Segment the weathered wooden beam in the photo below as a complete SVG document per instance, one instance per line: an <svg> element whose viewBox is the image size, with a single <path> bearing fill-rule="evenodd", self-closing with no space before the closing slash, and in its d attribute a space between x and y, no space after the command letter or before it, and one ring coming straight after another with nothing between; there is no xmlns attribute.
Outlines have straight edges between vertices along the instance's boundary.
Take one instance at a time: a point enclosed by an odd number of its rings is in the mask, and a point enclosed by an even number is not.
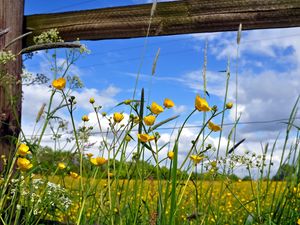
<svg viewBox="0 0 300 225"><path fill-rule="evenodd" d="M241 22L244 30L274 28L293 27L300 26L300 0L196 0L182 0L182 1L158 3L151 27L150 36L168 35L192 33L205 32L232 31L237 29ZM142 37L146 35L152 4L109 8L50 14L33 15L25 17L27 30L33 30L33 34L35 35L52 28L58 28L63 39L67 41L72 41L78 38L86 40L94 40L124 38ZM26 44L28 46L32 44L32 37L28 37Z"/></svg>
<svg viewBox="0 0 300 225"><path fill-rule="evenodd" d="M21 84L20 80L22 69L22 59L20 55L15 60L3 66L0 65L0 155L4 155L9 156L9 153L12 153L15 148L15 138L17 138L20 130L21 116L21 100L22 96L21 91ZM0 0L0 31L7 31L0 36L0 50L3 50L5 46L18 37L22 35L23 31L24 1L22 0ZM11 50L15 55L22 50L22 40L18 40L10 45L7 50ZM0 170L2 164L0 162Z"/></svg>

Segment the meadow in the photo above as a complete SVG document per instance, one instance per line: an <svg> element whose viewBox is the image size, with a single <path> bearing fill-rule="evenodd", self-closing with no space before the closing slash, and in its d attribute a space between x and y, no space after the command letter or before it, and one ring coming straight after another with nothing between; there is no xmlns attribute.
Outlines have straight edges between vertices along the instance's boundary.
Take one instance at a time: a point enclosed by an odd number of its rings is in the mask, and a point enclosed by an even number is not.
<svg viewBox="0 0 300 225"><path fill-rule="evenodd" d="M8 155L1 156L0 209L0 224L112 224L149 224L153 225L186 224L300 224L300 183L299 128L294 125L298 106L298 98L286 124L285 139L282 146L277 176L270 176L273 163L273 154L277 146L276 142L263 145L259 155L250 151L240 154L235 152L244 140L236 141L236 128L240 119L238 115L227 137L228 142L225 149L221 149L220 143L214 146L206 141L213 134L218 134L221 141L226 112L237 108L234 102L227 102L228 82L231 76L229 64L225 74L227 79L222 108L213 105L206 90L206 77L204 71L203 80L203 93L195 94L193 111L180 123L179 128L173 130L174 138L161 146L159 129L166 124L172 124L179 116L160 119L165 111L169 110L176 104L176 100L165 98L163 102L154 101L147 103L143 88L140 93L135 93L132 99L126 99L115 106L112 113L104 112L99 102L92 96L87 99L98 123L93 127L89 126L90 115L77 115L77 96L73 96L73 91L83 86L78 76L69 76L69 70L87 49L83 46L78 49L67 50L63 63L58 59L58 50L47 51L48 58L51 62L50 95L49 101L37 112L36 125L33 129L32 139L21 132L19 137L14 140L15 151ZM186 147L188 151L183 156L179 148L183 131L193 115L198 115L202 120L202 125L198 127L196 138ZM37 44L61 41L57 31L53 30L34 38ZM89 138L96 135L99 144L96 155L87 152L90 144ZM43 143L45 133L51 131L53 147L46 149ZM0 62L3 66L15 56L10 52L2 52ZM235 176L234 171L238 167L246 168L247 176L243 179ZM66 145L60 143L61 133L71 134ZM60 112L67 113L68 118L62 118ZM81 118L80 124L76 123L76 116ZM151 70L155 72L155 61ZM33 78L24 76L24 80ZM216 119L222 121L217 124Z"/></svg>

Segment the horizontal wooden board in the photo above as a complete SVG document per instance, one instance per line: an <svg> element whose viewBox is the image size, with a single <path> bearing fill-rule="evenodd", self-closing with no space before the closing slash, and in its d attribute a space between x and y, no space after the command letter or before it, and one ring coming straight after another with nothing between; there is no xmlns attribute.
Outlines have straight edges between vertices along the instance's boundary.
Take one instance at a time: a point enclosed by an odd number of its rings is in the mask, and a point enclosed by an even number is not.
<svg viewBox="0 0 300 225"><path fill-rule="evenodd" d="M292 27L300 26L300 0L212 0L181 0L183 1L166 2L158 3L156 9L151 25L149 36L171 35L180 34L208 32L230 31L237 30L240 23L243 23L243 30ZM78 38L82 40L95 40L125 38L143 37L146 36L149 23L152 4L145 4L141 5L108 8L49 14L30 15L25 17L26 30L33 30L33 34L36 35L52 28L58 28L62 37L66 41L73 41ZM26 47L32 45L32 36L29 36L26 41Z"/></svg>

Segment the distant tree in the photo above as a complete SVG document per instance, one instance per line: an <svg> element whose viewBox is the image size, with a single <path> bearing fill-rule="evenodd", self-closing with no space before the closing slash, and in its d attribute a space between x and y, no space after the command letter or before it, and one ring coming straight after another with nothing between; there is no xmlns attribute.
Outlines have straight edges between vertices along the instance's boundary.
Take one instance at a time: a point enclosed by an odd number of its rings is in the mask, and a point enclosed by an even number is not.
<svg viewBox="0 0 300 225"><path fill-rule="evenodd" d="M273 176L272 180L277 181L289 180L292 176L295 173L296 169L293 165L287 164L283 164L278 170L276 174L276 175Z"/></svg>
<svg viewBox="0 0 300 225"><path fill-rule="evenodd" d="M246 181L251 181L252 180L250 176L248 175L246 176L241 180Z"/></svg>

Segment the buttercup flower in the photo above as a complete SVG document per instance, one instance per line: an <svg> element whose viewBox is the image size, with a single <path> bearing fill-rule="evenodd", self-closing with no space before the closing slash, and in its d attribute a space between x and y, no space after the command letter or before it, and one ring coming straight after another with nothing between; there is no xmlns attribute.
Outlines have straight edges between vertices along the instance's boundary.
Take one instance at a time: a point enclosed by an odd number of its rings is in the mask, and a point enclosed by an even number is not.
<svg viewBox="0 0 300 225"><path fill-rule="evenodd" d="M80 177L79 174L78 174L75 172L70 172L70 176L75 179L78 179Z"/></svg>
<svg viewBox="0 0 300 225"><path fill-rule="evenodd" d="M137 135L139 140L144 143L150 141L155 140L155 136L151 135L153 136L151 136L147 134L139 134Z"/></svg>
<svg viewBox="0 0 300 225"><path fill-rule="evenodd" d="M147 126L151 126L155 123L156 117L152 115L151 115L144 117L144 122Z"/></svg>
<svg viewBox="0 0 300 225"><path fill-rule="evenodd" d="M226 105L227 110L228 109L231 109L233 107L233 103L232 102L228 102Z"/></svg>
<svg viewBox="0 0 300 225"><path fill-rule="evenodd" d="M92 153L88 153L86 154L88 158L90 158L94 155Z"/></svg>
<svg viewBox="0 0 300 225"><path fill-rule="evenodd" d="M59 78L55 80L53 80L52 85L55 89L62 90L65 88L66 84L66 79L62 77L60 78Z"/></svg>
<svg viewBox="0 0 300 225"><path fill-rule="evenodd" d="M216 132L221 130L221 127L218 125L217 125L210 121L208 124L208 128L213 131Z"/></svg>
<svg viewBox="0 0 300 225"><path fill-rule="evenodd" d="M144 142L148 142L149 139L149 135L147 134L138 134L138 136L137 134L138 138L140 141L146 143Z"/></svg>
<svg viewBox="0 0 300 225"><path fill-rule="evenodd" d="M121 122L124 118L123 114L116 112L115 114L114 112L113 118L116 123L117 123Z"/></svg>
<svg viewBox="0 0 300 225"><path fill-rule="evenodd" d="M204 157L196 155L191 155L190 158L195 164L195 165L199 163Z"/></svg>
<svg viewBox="0 0 300 225"><path fill-rule="evenodd" d="M297 225L300 225L300 217L297 222Z"/></svg>
<svg viewBox="0 0 300 225"><path fill-rule="evenodd" d="M29 152L30 154L29 148L26 144L21 143L18 149L17 153L22 156L26 156Z"/></svg>
<svg viewBox="0 0 300 225"><path fill-rule="evenodd" d="M87 115L83 115L85 116L82 116L82 121L87 122L89 121L89 119Z"/></svg>
<svg viewBox="0 0 300 225"><path fill-rule="evenodd" d="M66 165L64 163L60 162L59 164L58 162L58 168L62 170L66 168Z"/></svg>
<svg viewBox="0 0 300 225"><path fill-rule="evenodd" d="M154 135L150 135L152 136L149 136L148 141L150 141L155 140L155 136Z"/></svg>
<svg viewBox="0 0 300 225"><path fill-rule="evenodd" d="M105 158L101 157L97 157L95 158L90 158L90 162L95 165L98 166L104 165L107 161Z"/></svg>
<svg viewBox="0 0 300 225"><path fill-rule="evenodd" d="M211 109L208 104L206 100L203 98L202 98L198 95L197 94L195 101L195 107L198 111L202 111L206 112L211 110Z"/></svg>
<svg viewBox="0 0 300 225"><path fill-rule="evenodd" d="M163 107L159 105L155 102L154 101L151 105L150 109L152 113L157 115L164 111Z"/></svg>
<svg viewBox="0 0 300 225"><path fill-rule="evenodd" d="M167 108L171 108L175 105L173 101L167 98L164 100L164 101L163 105Z"/></svg>
<svg viewBox="0 0 300 225"><path fill-rule="evenodd" d="M28 159L19 157L17 160L17 165L20 170L25 171L30 170L28 169L32 168L33 165L31 163Z"/></svg>
<svg viewBox="0 0 300 225"><path fill-rule="evenodd" d="M94 98L90 98L89 102L92 104L95 103L95 99Z"/></svg>
<svg viewBox="0 0 300 225"><path fill-rule="evenodd" d="M173 151L169 151L167 154L168 158L172 160L174 157L174 152Z"/></svg>

